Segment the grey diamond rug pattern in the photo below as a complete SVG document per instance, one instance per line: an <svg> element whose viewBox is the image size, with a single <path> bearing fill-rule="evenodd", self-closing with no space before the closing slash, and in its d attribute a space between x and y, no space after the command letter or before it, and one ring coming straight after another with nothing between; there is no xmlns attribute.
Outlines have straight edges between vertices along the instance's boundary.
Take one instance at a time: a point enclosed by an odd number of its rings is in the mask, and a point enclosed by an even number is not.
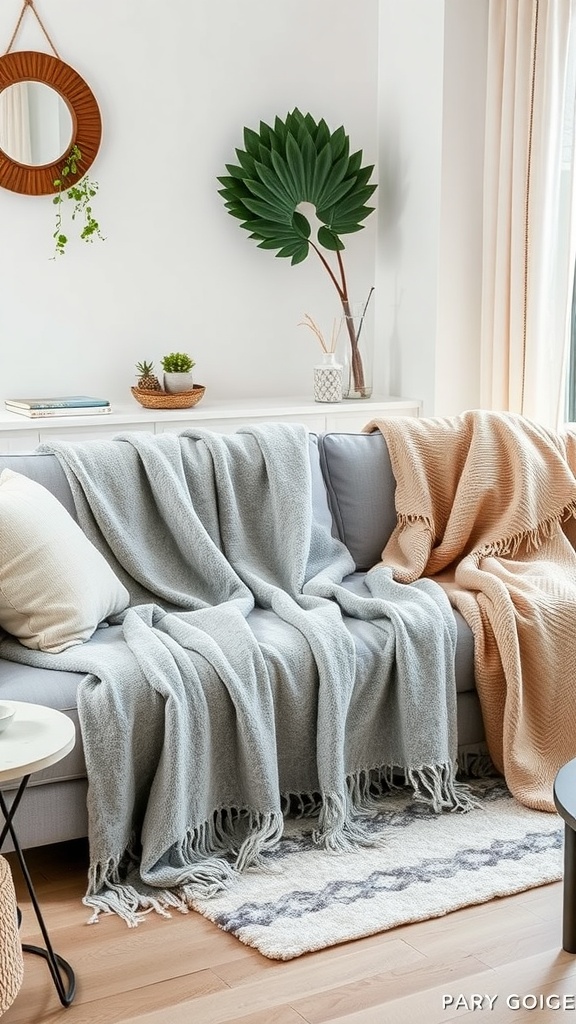
<svg viewBox="0 0 576 1024"><path fill-rule="evenodd" d="M469 784L480 802L479 808L466 813L434 814L427 805L413 801L409 792L396 788L382 798L370 826L382 844L352 853L328 853L315 847L311 838L315 823L313 818L287 819L283 838L277 848L266 854L264 867L240 875L232 890L215 898L195 901L195 910L269 958L282 960L415 921L441 916L454 910L558 880L562 877L563 824L558 815L530 810L513 799L501 778L475 779Z"/></svg>

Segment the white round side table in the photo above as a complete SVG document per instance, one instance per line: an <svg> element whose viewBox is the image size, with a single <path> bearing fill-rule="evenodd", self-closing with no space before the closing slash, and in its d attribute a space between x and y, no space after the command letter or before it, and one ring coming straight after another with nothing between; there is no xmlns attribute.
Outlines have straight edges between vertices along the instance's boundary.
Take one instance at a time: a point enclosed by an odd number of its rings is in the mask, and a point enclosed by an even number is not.
<svg viewBox="0 0 576 1024"><path fill-rule="evenodd" d="M23 944L23 950L43 957L47 961L61 1004L66 1007L72 1002L75 992L75 976L70 964L54 952L40 909L30 874L13 824L15 815L31 775L61 760L72 750L75 744L75 727L73 722L61 712L44 706L17 701L8 701L15 709L15 715L4 731L0 732L0 785L5 782L21 779L16 794L9 808L0 788L0 810L5 821L0 830L0 852L8 834L10 834L45 944L45 948Z"/></svg>

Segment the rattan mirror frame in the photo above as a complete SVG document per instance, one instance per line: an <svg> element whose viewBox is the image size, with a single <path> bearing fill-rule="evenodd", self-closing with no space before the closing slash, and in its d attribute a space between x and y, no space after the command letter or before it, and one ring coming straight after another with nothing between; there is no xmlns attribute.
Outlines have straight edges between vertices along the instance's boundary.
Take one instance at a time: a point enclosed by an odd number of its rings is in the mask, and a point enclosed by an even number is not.
<svg viewBox="0 0 576 1024"><path fill-rule="evenodd" d="M58 58L39 51L18 51L0 56L0 91L18 82L33 81L44 83L58 92L69 109L72 120L72 135L68 152L76 144L82 155L82 162L77 174L67 177L67 184L73 184L84 176L96 157L102 138L102 124L100 112L95 96L85 81L74 69ZM58 191L53 181L58 178L65 154L52 163L40 166L24 165L7 156L0 147L0 186L18 193L32 195L52 194Z"/></svg>

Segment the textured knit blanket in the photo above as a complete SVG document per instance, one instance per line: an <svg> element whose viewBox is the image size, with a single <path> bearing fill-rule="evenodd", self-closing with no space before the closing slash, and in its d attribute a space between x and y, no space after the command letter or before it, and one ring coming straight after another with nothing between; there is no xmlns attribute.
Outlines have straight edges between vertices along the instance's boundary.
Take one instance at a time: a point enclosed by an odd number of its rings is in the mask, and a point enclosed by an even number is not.
<svg viewBox="0 0 576 1024"><path fill-rule="evenodd" d="M224 436L201 430L178 434L129 433L114 439L41 446L57 455L71 484L80 524L131 592L131 607L90 641L56 655L30 651L5 640L1 653L26 663L89 673L77 696L89 785L90 882L86 902L98 912L113 910L135 925L144 909L187 905L195 896L216 893L233 880L234 872L258 863L261 852L279 840L287 810L318 811L316 842L337 851L369 841L365 818L375 788L400 767L417 798L428 800L436 810L468 808L468 796L455 778L456 741L454 663L455 619L444 592L427 579L408 587L395 582L389 569L376 568L365 580L342 585L354 568L350 553L312 514L310 442L304 427L274 424Z"/></svg>
<svg viewBox="0 0 576 1024"><path fill-rule="evenodd" d="M517 799L529 807L554 811L552 788L557 769L576 754L576 554L566 535L574 530L576 511L576 441L572 433L556 433L515 414L471 411L450 419L433 418L374 421L364 429L381 431L387 442L396 483L397 525L382 554L382 563L392 569L395 580L409 582L426 576L441 584L453 605L459 609L474 633L476 678L490 755Z"/></svg>

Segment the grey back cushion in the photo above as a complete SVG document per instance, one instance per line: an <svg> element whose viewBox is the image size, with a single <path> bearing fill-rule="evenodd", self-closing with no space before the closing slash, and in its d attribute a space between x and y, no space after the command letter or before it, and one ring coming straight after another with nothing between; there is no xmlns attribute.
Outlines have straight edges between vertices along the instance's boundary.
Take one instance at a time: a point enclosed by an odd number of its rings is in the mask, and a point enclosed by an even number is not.
<svg viewBox="0 0 576 1024"><path fill-rule="evenodd" d="M327 490L320 461L319 438L317 434L309 433L309 447L311 467L311 483L312 515L315 520L331 531L333 524L331 510L328 501Z"/></svg>
<svg viewBox="0 0 576 1024"><path fill-rule="evenodd" d="M45 487L55 495L74 518L77 519L71 490L63 470L56 456L49 454L31 454L29 455L0 455L0 474L5 467L27 476ZM309 438L309 447L311 467L313 517L328 528L332 529L332 518L320 463L318 439L316 435L311 434Z"/></svg>
<svg viewBox="0 0 576 1024"><path fill-rule="evenodd" d="M0 455L0 474L6 467L17 473L24 475L42 485L54 494L72 516L77 519L71 490L63 470L56 456L49 454L31 454L29 455Z"/></svg>
<svg viewBox="0 0 576 1024"><path fill-rule="evenodd" d="M380 432L370 434L326 433L319 436L320 459L328 494L329 503L337 533L352 555L358 570L366 570L380 561L382 551L396 523L395 496L396 485L385 440Z"/></svg>

